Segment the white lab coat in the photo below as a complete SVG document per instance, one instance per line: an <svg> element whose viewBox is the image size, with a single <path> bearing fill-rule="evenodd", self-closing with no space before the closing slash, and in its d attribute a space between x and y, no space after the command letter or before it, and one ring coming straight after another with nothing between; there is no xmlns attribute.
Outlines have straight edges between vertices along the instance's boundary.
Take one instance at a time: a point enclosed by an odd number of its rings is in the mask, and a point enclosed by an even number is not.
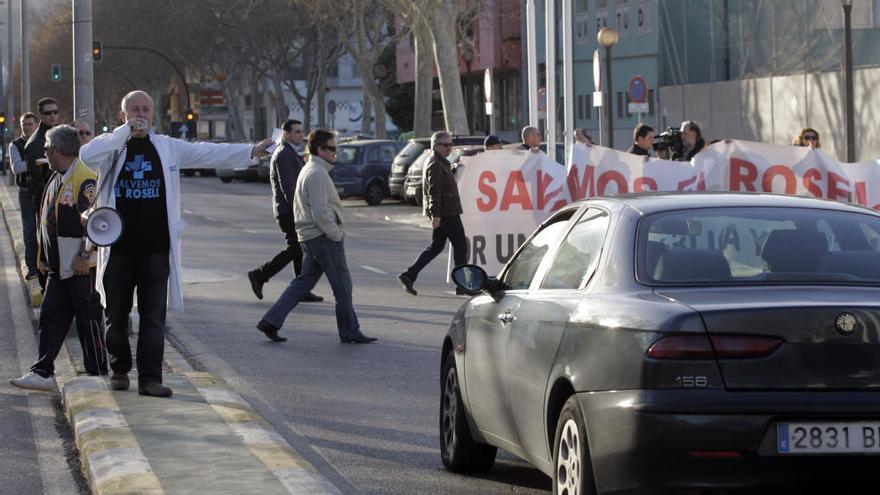
<svg viewBox="0 0 880 495"><path fill-rule="evenodd" d="M232 168L248 164L254 147L249 144L193 143L163 135L154 134L151 130L149 137L157 152L163 167L170 242L170 271L168 293L168 307L173 310L183 310L181 272L181 249L180 236L186 225L181 218L180 187L180 169L193 166L209 166L217 168ZM99 173L98 186L102 184L105 175L110 169L114 151L119 151L130 137L131 128L127 123L117 127L112 133L99 135L80 149L80 159ZM98 256L96 289L100 293L102 305L106 306L106 295L104 289L103 278L112 247L101 247ZM112 186L116 181L121 168L118 164L111 181L101 193L98 199L99 206L115 207L115 196L112 192Z"/></svg>

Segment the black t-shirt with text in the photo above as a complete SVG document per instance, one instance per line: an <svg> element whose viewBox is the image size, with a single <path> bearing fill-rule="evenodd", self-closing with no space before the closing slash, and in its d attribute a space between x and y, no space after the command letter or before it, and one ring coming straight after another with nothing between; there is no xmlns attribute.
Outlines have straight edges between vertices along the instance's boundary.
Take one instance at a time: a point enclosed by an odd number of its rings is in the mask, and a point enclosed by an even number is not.
<svg viewBox="0 0 880 495"><path fill-rule="evenodd" d="M165 176L158 154L148 137L140 138L133 137L128 142L125 160L122 164L115 187L116 209L122 217L124 226L123 234L118 243L113 246L113 251L134 254L159 253L167 253L170 245L166 198Z"/></svg>

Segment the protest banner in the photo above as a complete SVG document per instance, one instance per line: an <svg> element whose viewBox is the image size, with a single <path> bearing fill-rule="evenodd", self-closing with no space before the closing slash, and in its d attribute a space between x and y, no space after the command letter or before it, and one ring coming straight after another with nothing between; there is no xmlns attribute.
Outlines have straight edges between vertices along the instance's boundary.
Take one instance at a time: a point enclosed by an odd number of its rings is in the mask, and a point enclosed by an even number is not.
<svg viewBox="0 0 880 495"><path fill-rule="evenodd" d="M880 159L854 163L839 163L820 150L734 140L714 144L696 155L690 163L652 159L598 146L574 145L566 168L541 153L517 150L488 151L462 159L458 185L463 207L462 220L468 237L468 262L480 265L491 274L496 274L533 230L554 211L572 202L591 197L650 191L732 191L789 194L851 202L880 211Z"/></svg>

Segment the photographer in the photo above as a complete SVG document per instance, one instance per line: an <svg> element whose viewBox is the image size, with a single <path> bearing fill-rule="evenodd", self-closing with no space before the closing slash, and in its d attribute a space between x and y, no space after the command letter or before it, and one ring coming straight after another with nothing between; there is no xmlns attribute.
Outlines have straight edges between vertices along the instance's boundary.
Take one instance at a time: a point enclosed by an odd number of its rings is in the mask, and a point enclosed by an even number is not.
<svg viewBox="0 0 880 495"><path fill-rule="evenodd" d="M640 124L633 130L633 145L626 151L629 153L641 156L649 157L653 144L655 134L654 129L646 124Z"/></svg>
<svg viewBox="0 0 880 495"><path fill-rule="evenodd" d="M684 161L689 161L699 152L704 148L705 142L702 136L700 128L696 122L692 121L683 121L680 130L681 134L681 138L684 150Z"/></svg>

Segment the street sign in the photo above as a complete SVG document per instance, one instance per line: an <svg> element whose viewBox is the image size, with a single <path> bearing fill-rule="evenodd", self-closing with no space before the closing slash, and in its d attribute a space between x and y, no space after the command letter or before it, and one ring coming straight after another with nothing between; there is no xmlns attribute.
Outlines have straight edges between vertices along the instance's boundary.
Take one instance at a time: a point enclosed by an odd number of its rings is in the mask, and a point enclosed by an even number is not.
<svg viewBox="0 0 880 495"><path fill-rule="evenodd" d="M629 100L633 103L645 103L647 99L648 89L647 84L644 78L638 75L631 78L628 85L628 91Z"/></svg>
<svg viewBox="0 0 880 495"><path fill-rule="evenodd" d="M337 107L336 101L332 99L328 101L327 106L327 110L330 115L334 115Z"/></svg>
<svg viewBox="0 0 880 495"><path fill-rule="evenodd" d="M593 58L593 78L595 91L598 92L602 90L601 83L601 68L599 51L598 49L594 51Z"/></svg>
<svg viewBox="0 0 880 495"><path fill-rule="evenodd" d="M628 103L628 113L635 114L642 113L647 113L649 110L649 103Z"/></svg>

